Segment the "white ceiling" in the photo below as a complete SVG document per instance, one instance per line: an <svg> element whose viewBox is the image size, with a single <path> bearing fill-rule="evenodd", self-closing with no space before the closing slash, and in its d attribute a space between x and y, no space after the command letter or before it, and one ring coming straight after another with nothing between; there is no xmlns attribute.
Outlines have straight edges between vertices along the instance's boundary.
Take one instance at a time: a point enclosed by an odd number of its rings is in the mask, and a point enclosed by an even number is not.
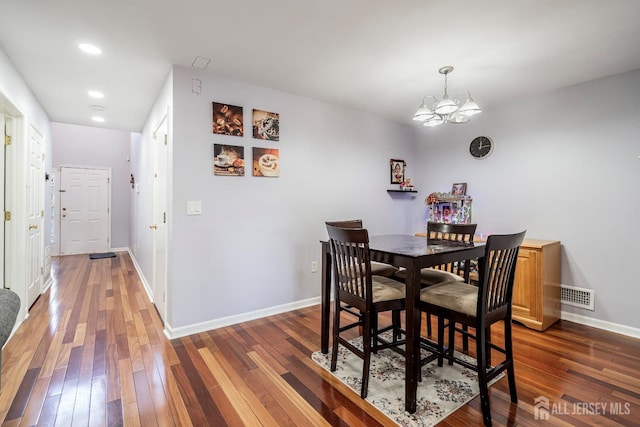
<svg viewBox="0 0 640 427"><path fill-rule="evenodd" d="M485 111L497 103L532 93L550 91L581 82L640 68L640 0L333 0L234 0L0 0L0 44L53 121L133 131L140 131L172 64L190 67L197 55L212 59L206 71L222 76L377 114L407 124L425 94L442 95L443 79L437 69L452 64L456 70L448 76L450 94L467 88ZM102 47L103 55L93 58L79 51L77 43L90 42ZM104 105L105 123L99 125L91 121L93 104ZM86 95L89 89L103 90L106 97L97 103Z"/></svg>

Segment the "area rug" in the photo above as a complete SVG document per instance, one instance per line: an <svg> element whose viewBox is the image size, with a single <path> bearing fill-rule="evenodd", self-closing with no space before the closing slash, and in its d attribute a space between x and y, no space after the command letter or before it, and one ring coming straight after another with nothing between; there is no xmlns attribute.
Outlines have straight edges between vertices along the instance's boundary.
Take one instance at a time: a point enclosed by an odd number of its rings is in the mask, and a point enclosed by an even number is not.
<svg viewBox="0 0 640 427"><path fill-rule="evenodd" d="M418 383L417 400L417 410L412 415L404 410L404 384L405 358L388 348L372 355L367 400L388 417L401 426L433 426L478 395L479 391L476 373L457 364L449 366L445 360L444 367L437 367L437 360L422 368L422 381ZM359 395L361 386L362 360L344 347L339 346L337 368L332 374L352 389ZM312 353L312 359L321 366L330 372L331 351L326 355L319 352ZM350 341L362 349L361 337ZM456 353L457 357L475 360L463 354ZM430 354L423 349L423 357ZM492 382L502 379L503 374Z"/></svg>

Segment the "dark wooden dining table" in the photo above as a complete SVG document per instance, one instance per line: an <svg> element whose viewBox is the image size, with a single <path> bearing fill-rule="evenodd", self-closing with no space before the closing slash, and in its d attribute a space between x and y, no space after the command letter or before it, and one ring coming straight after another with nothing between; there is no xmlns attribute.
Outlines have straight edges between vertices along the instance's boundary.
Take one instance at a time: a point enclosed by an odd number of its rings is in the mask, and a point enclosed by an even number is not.
<svg viewBox="0 0 640 427"><path fill-rule="evenodd" d="M375 235L370 237L370 252L371 260L390 264L399 267L403 267L407 270L406 283L406 327L405 392L405 409L411 413L416 412L416 398L418 378L420 366L420 321L421 313L417 305L420 294L420 269L451 262L475 259L481 257L484 253L484 242L467 243L439 241L435 243L428 242L426 237L419 237L411 235ZM329 348L330 309L332 270L330 249L328 241L321 241L322 251L321 316L321 351L326 354Z"/></svg>

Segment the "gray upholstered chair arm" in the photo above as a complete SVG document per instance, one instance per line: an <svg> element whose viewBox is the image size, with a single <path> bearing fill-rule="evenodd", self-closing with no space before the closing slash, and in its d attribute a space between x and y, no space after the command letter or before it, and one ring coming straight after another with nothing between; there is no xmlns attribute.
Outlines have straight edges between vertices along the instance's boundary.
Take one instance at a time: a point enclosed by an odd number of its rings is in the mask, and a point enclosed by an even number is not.
<svg viewBox="0 0 640 427"><path fill-rule="evenodd" d="M18 313L20 309L20 299L16 293L10 290L0 288L0 348L4 346L10 335L15 325Z"/></svg>

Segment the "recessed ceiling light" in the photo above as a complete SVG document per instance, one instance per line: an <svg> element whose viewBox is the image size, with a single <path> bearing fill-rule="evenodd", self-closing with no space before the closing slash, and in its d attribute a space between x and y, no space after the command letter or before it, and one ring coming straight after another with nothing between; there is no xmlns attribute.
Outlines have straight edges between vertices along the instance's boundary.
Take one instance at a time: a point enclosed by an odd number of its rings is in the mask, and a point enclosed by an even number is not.
<svg viewBox="0 0 640 427"><path fill-rule="evenodd" d="M98 116L93 116L92 119L93 121L101 123L105 121L106 120L102 117Z"/></svg>
<svg viewBox="0 0 640 427"><path fill-rule="evenodd" d="M88 91L88 95L93 98L101 99L104 98L104 94L101 92L93 90L89 90L91 91Z"/></svg>
<svg viewBox="0 0 640 427"><path fill-rule="evenodd" d="M95 105L91 105L91 108L96 111L102 111L106 108L105 107L100 105L94 104Z"/></svg>
<svg viewBox="0 0 640 427"><path fill-rule="evenodd" d="M100 55L103 51L98 47L94 45L85 43L82 43L77 46L81 49L81 50L87 53L94 55Z"/></svg>

